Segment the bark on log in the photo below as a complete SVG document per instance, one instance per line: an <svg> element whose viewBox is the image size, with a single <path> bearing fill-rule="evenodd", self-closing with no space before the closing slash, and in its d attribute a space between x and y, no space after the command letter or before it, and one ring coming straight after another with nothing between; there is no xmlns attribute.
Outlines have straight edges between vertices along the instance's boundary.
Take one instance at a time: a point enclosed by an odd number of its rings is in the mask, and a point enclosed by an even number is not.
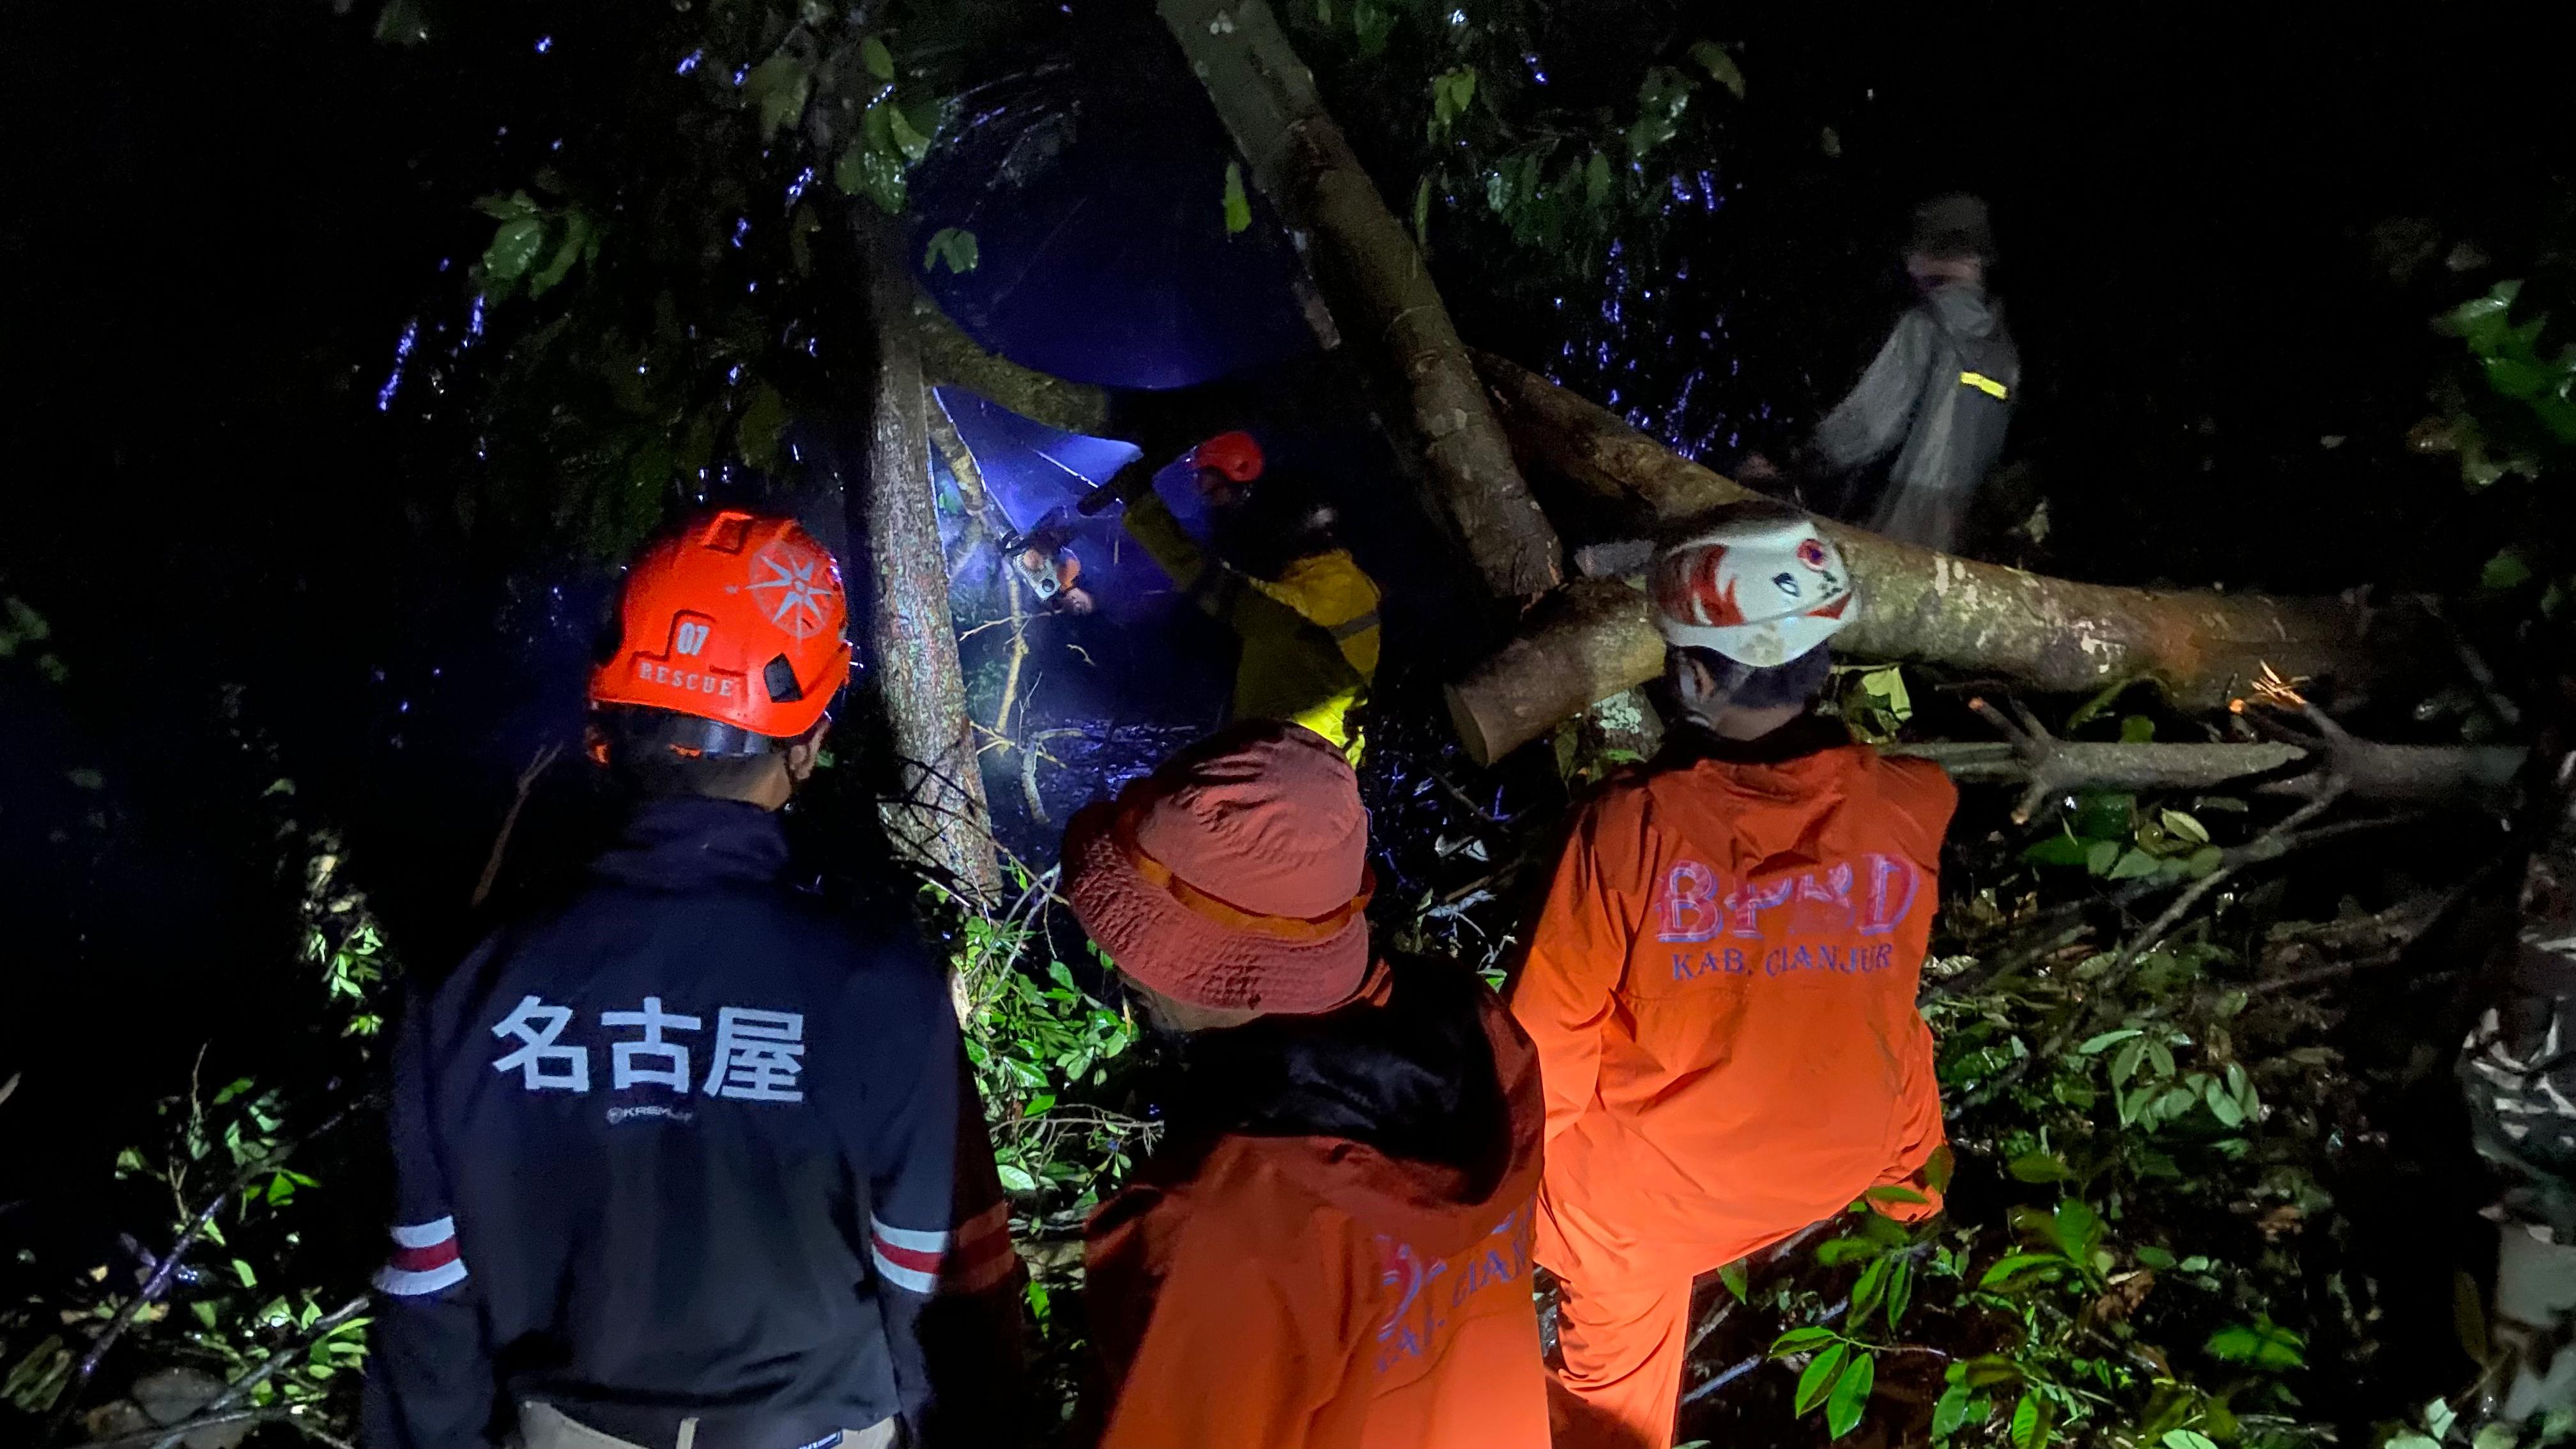
<svg viewBox="0 0 2576 1449"><path fill-rule="evenodd" d="M928 296L914 288L912 302L921 368L931 384L959 386L1030 419L1064 431L1095 436L1104 433L1110 412L1107 390L1041 373L986 351L954 324Z"/></svg>
<svg viewBox="0 0 2576 1449"><path fill-rule="evenodd" d="M2266 663L2285 676L2378 673L2392 666L2390 651L2362 649L2362 610L2342 601L2121 588L2055 579L1940 554L1837 523L1821 522L1843 550L1863 602L1862 616L1837 638L1836 649L1861 657L1905 659L2003 675L2044 691L2083 692L2122 678L2155 678L2186 706L2207 707L2246 692ZM1463 741L1479 761L1497 758L1608 692L1640 682L1660 668L1661 651L1644 600L1631 589L1625 602L1598 590L1582 608L1535 613L1515 641L1451 688L1451 709ZM1661 520L1760 495L1667 449L1599 406L1503 359L1482 353L1477 357L1510 435L1523 450L1593 490L1641 503Z"/></svg>
<svg viewBox="0 0 2576 1449"><path fill-rule="evenodd" d="M2208 790L2248 786L2264 794L2311 795L2336 784L2347 797L2381 804L2504 809L2527 757L2522 746L2436 746L2354 741L2351 751L2312 749L2286 743L2122 743L2060 740L2035 760L2009 742L1934 741L1883 746L1883 754L1931 759L1961 784L2021 784L2042 797L2080 788Z"/></svg>
<svg viewBox="0 0 2576 1449"><path fill-rule="evenodd" d="M882 822L895 849L968 896L990 901L1001 887L986 799L968 718L930 471L925 390L911 279L900 243L881 226L870 241L870 309L879 356L873 392L864 518L852 529L868 549L867 575L872 582L868 640L899 775L896 796L880 806Z"/></svg>
<svg viewBox="0 0 2576 1449"><path fill-rule="evenodd" d="M1427 474L1488 589L1501 598L1525 598L1563 580L1558 538L1521 475L1463 344L1412 240L1392 214L1315 92L1311 74L1295 54L1265 0L1159 0L1158 7L1250 167L1251 179L1291 223L1315 237L1318 277L1344 336L1374 339L1406 386Z"/></svg>

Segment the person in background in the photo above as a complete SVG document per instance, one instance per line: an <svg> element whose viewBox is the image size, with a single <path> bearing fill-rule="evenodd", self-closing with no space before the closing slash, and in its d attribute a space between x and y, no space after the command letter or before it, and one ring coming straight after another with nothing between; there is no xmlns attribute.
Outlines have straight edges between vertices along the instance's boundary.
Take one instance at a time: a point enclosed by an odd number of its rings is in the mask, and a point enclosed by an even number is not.
<svg viewBox="0 0 2576 1449"><path fill-rule="evenodd" d="M1242 641L1230 711L1235 719L1271 718L1303 725L1357 759L1362 747L1359 713L1374 682L1380 654L1379 589L1334 536L1332 512L1303 481L1271 470L1252 436L1232 431L1194 447L1178 486L1196 491L1212 522L1207 543L1192 537L1170 504L1152 490L1153 474L1138 464L1099 490L1097 503L1126 502L1125 527L1171 579L1205 612L1227 623Z"/></svg>
<svg viewBox="0 0 2576 1449"><path fill-rule="evenodd" d="M1720 509L1687 541L1660 551L1651 570L1652 599L1680 718L1655 762L1615 778L1580 809L1508 999L1541 1055L1548 1137L1534 1256L1559 1279L1563 1373L1554 1381L1559 1449L1660 1449L1673 1441L1695 1279L1837 1213L1872 1189L1895 1217L1932 1212L1946 1168L1931 1166L1944 1141L1929 1032L1914 1003L1937 900L1939 850L1957 795L1930 761L1882 758L1810 705L1829 677L1828 641L1861 607L1839 553L1798 510L1765 501Z"/></svg>
<svg viewBox="0 0 2576 1449"><path fill-rule="evenodd" d="M1973 195L1947 195L1918 207L1903 261L1921 299L1905 313L1851 392L1823 418L1789 470L1800 492L1828 515L1908 543L1951 553L1959 547L1976 493L2000 457L2021 377L2019 355L1985 280L1996 253L1986 205ZM1757 452L1737 468L1747 483L1779 481L1781 470ZM1882 481L1873 468L1894 453Z"/></svg>
<svg viewBox="0 0 2576 1449"><path fill-rule="evenodd" d="M1018 1259L941 965L901 922L848 919L792 885L779 813L813 769L851 661L840 572L831 555L792 521L726 509L699 516L646 548L626 580L616 628L590 681L592 752L634 800L624 835L569 901L501 928L435 988L415 988L395 1038L390 1123L398 1200L366 1383L366 1438L372 1449L802 1449L893 1444L901 1420L926 1444L996 1442L1016 1389Z"/></svg>
<svg viewBox="0 0 2576 1449"><path fill-rule="evenodd" d="M2486 1412L2517 1423L2576 1410L2576 1126L2576 1061L2567 1048L2576 1038L2576 801L2567 783L2576 777L2576 754L2560 754L2551 775L2548 818L2525 865L2519 932L2509 954L2489 967L2491 1002L2481 1011L2456 1065L2477 1152L2494 1171L2499 1192L2483 1213L2496 1224L2498 1253L2488 1309L2491 1339L2503 1364L2489 1363Z"/></svg>
<svg viewBox="0 0 2576 1449"><path fill-rule="evenodd" d="M1101 1449L1545 1449L1548 1433L1544 1374L1527 1257L1544 1106L1530 1044L1478 977L1453 961L1389 961L1371 950L1366 815L1344 754L1301 725L1246 720L1180 753L1111 802L1094 803L1072 820L1062 858L1070 903L1156 1026L1177 1037L1181 1074L1165 1140L1088 1222L1086 1308L1104 1368Z"/></svg>

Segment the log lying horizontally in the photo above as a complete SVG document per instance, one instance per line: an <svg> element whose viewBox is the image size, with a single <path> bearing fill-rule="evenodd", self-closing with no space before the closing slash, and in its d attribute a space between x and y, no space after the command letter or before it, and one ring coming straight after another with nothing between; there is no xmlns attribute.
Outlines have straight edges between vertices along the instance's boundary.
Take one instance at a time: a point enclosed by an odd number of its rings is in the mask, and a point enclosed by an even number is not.
<svg viewBox="0 0 2576 1449"><path fill-rule="evenodd" d="M1846 525L1824 523L1847 559L1865 607L1860 618L1836 640L1837 649L1859 657L1909 660L1997 674L2044 691L2077 692L2124 678L2156 679L2185 705L2208 706L2245 693L2266 664L2285 677L2384 669L2389 661L2361 647L2362 611L2342 601L2121 588L2056 579L1931 552ZM1642 595L1613 579L1570 584L1553 606L1534 611L1515 640L1450 689L1451 714L1471 756L1490 762L1601 697L1654 676L1662 654ZM1479 365L1517 450L1606 495L1636 500L1662 519L1760 495L1675 453L1589 401L1501 358L1479 353Z"/></svg>

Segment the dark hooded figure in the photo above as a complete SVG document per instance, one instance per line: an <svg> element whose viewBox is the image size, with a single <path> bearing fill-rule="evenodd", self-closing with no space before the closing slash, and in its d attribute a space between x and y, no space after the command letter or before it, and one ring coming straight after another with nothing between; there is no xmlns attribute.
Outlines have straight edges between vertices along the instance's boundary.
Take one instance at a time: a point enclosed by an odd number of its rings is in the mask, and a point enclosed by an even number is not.
<svg viewBox="0 0 2576 1449"><path fill-rule="evenodd" d="M1948 552L1957 550L1976 491L1998 460L2020 381L2020 361L1997 302L1985 290L1985 273L1996 255L1987 207L1975 196L1949 194L1919 206L1903 260L1921 299L1903 315L1856 385L1820 422L1797 462L1803 493L1818 510L1897 539ZM1751 480L1777 477L1777 469L1755 454L1740 469ZM1882 476L1873 465L1895 455Z"/></svg>

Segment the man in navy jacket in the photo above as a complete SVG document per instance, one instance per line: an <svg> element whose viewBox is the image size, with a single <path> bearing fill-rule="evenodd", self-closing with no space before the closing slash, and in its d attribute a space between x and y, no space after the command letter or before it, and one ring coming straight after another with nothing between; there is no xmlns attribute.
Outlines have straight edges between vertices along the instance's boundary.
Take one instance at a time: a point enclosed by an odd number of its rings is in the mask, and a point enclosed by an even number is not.
<svg viewBox="0 0 2576 1449"><path fill-rule="evenodd" d="M514 1440L530 1449L798 1449L892 1444L899 1420L930 1441L982 1439L1011 1379L1017 1258L941 968L900 921L859 923L788 886L779 809L812 768L850 660L840 579L831 555L792 522L729 511L704 515L649 548L629 575L617 640L592 678L593 747L639 801L623 835L569 902L499 930L435 991L416 995L396 1038L391 1122L398 1200L368 1388L368 1438L373 1449L474 1449Z"/></svg>

